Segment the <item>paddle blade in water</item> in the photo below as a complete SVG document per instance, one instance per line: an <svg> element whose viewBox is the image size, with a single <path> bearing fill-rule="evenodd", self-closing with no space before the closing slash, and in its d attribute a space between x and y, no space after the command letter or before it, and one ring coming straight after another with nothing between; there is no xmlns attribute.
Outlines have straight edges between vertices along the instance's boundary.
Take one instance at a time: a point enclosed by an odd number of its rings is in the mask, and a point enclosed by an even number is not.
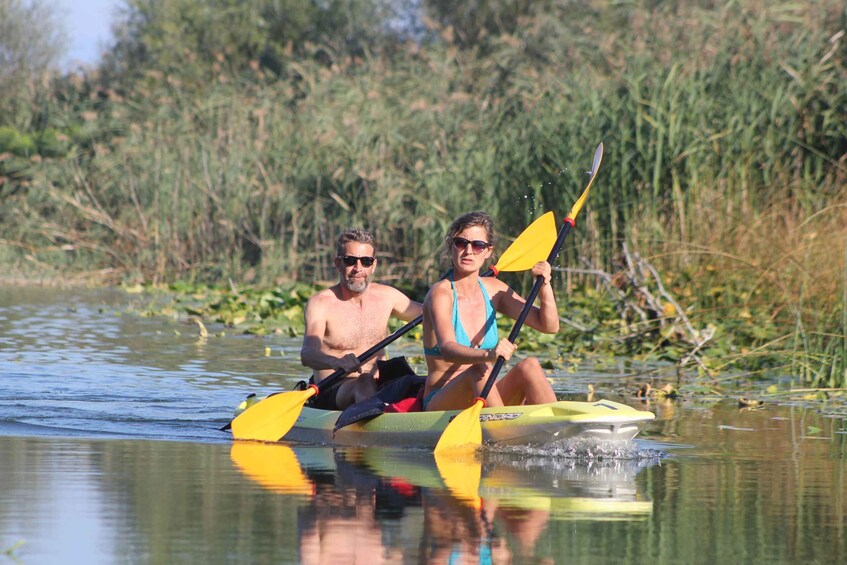
<svg viewBox="0 0 847 565"><path fill-rule="evenodd" d="M278 444L272 445L253 443L235 442L231 449L231 460L244 474L262 486L274 492L293 494L305 494L310 495L314 493L313 483L305 476L295 454L291 448L286 445Z"/></svg>
<svg viewBox="0 0 847 565"><path fill-rule="evenodd" d="M537 262L546 260L557 238L557 224L554 213L551 211L539 217L523 231L500 257L496 265L497 272L512 272L530 270Z"/></svg>
<svg viewBox="0 0 847 565"><path fill-rule="evenodd" d="M281 393L270 396L250 407L230 422L233 439L266 441L277 442L292 428L300 414L303 406L317 391L317 387L310 387L305 390Z"/></svg>
<svg viewBox="0 0 847 565"><path fill-rule="evenodd" d="M477 399L472 406L459 413L447 426L441 436L435 448L435 453L442 453L458 449L472 449L482 444L482 432L479 418L483 404L482 399Z"/></svg>
<svg viewBox="0 0 847 565"><path fill-rule="evenodd" d="M462 502L467 504L476 509L481 508L481 500L479 493L481 478L481 465L476 456L476 452L471 450L454 449L446 452L435 452L435 462L444 483L455 498Z"/></svg>

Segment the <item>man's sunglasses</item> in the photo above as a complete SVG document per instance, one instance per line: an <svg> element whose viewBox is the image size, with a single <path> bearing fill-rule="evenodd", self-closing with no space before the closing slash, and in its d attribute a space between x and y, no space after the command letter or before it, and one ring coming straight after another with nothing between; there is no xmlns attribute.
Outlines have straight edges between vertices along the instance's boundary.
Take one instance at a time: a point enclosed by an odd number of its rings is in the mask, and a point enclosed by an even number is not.
<svg viewBox="0 0 847 565"><path fill-rule="evenodd" d="M491 247L492 247L490 243L480 240L470 240L460 237L453 237L451 241L454 248L460 251L466 249L469 244L474 254L479 254Z"/></svg>
<svg viewBox="0 0 847 565"><path fill-rule="evenodd" d="M360 257L349 255L339 256L339 257L345 266L350 267L354 266L359 261L363 267L367 268L372 266L375 262L375 258L371 256Z"/></svg>

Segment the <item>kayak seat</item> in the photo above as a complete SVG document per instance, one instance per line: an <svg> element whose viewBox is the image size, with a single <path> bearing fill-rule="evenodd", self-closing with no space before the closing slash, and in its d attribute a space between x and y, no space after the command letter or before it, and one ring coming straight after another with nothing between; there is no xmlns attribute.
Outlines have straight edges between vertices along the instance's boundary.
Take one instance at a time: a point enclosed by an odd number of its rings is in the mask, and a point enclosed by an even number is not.
<svg viewBox="0 0 847 565"><path fill-rule="evenodd" d="M416 375L403 358L394 358L402 360L402 365L406 367L407 371L405 375L392 374L391 378L381 386L375 396L354 404L345 409L338 418L334 427L333 434L340 429L353 423L373 418L387 412L405 412L419 410L423 388L426 378ZM380 366L380 381L384 378L383 370ZM399 362L396 366L400 366Z"/></svg>

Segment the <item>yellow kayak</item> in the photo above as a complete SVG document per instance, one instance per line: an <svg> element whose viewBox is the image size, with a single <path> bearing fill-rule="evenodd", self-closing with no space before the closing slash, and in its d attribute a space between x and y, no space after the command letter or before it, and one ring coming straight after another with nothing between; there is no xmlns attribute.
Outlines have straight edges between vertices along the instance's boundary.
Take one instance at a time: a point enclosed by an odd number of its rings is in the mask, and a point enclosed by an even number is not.
<svg viewBox="0 0 847 565"><path fill-rule="evenodd" d="M645 424L654 419L655 415L608 399L593 402L563 401L540 405L511 406L481 409L480 418L484 443L503 445L542 445L569 439L584 439L624 441L633 439ZM281 439L286 441L345 446L378 446L383 445L434 448L445 428L460 411L440 411L393 413L385 413L369 420L353 423L334 432L336 422L342 412L317 409L305 405L293 426ZM241 411L262 399L254 397L238 406Z"/></svg>

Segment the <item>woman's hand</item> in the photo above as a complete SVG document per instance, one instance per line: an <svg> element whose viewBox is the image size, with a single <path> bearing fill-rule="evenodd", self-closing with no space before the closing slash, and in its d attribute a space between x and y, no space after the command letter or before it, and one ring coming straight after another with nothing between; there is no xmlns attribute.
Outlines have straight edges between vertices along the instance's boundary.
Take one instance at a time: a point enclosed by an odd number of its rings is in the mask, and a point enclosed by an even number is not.
<svg viewBox="0 0 847 565"><path fill-rule="evenodd" d="M537 277L539 276L543 277L543 286L546 286L550 284L552 273L552 268L550 264L546 261L541 261L532 266L532 271L533 275Z"/></svg>
<svg viewBox="0 0 847 565"><path fill-rule="evenodd" d="M557 308L553 289L551 284L552 268L550 264L546 261L542 261L533 265L532 272L535 276L542 277L543 282L539 292L540 303L538 309L532 311L537 317L530 325L536 329L545 333L556 333L559 329L559 321Z"/></svg>
<svg viewBox="0 0 847 565"><path fill-rule="evenodd" d="M506 362L508 361L516 350L517 346L506 338L501 338L496 347L490 350L489 351L489 356L493 355L492 361L495 361L498 357L502 356Z"/></svg>

